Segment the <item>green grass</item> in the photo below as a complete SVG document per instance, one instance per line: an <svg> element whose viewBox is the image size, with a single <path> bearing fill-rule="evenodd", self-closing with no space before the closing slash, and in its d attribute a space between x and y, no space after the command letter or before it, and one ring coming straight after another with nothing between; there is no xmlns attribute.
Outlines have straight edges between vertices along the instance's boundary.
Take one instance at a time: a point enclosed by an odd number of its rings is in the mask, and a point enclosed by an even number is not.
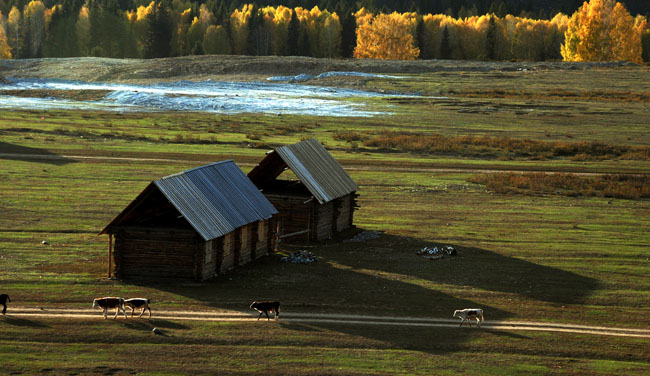
<svg viewBox="0 0 650 376"><path fill-rule="evenodd" d="M207 323L155 319L157 309L230 309L246 311L252 299L280 299L286 312L337 312L449 318L454 309L483 306L487 319L516 319L646 328L650 323L647 301L650 294L650 200L557 195L533 189L523 194L496 193L470 181L485 169L507 170L649 174L649 162L614 159L577 160L560 156L539 160L503 160L487 155L425 155L397 149L389 152L336 138L342 132L378 135L388 132L524 139L554 143L602 142L617 147L649 147L647 100L640 100L649 69L641 67L599 71L424 74L413 80L394 81L368 80L366 86L434 95L453 95L450 99L420 98L372 99L373 106L391 105L394 115L365 119L314 118L297 116L213 115L189 113L119 114L64 111L3 111L0 121L0 239L0 291L8 293L16 306L89 308L93 297L101 295L148 296L154 303L154 319L128 321L81 320L0 318L0 364L13 373L124 373L155 374L219 373L224 374L402 374L646 374L650 365L648 340L582 335L480 330L421 329L325 324ZM322 260L310 266L281 263L275 254L213 280L195 285L131 283L106 279L107 238L96 234L153 180L215 160L234 159L246 172L264 156L265 149L314 136L323 141L361 187L355 223L359 228L385 231L381 238L361 243L342 243L351 232L331 241L305 246L284 245L283 253L306 248ZM454 245L459 256L431 262L415 255L420 248L433 245ZM161 327L168 336L153 336L152 326ZM499 109L482 113L466 112L488 106ZM500 99L485 98L499 89L505 93ZM601 93L610 86L616 96ZM535 111L518 115L527 106ZM568 97L569 90L582 94Z"/></svg>
<svg viewBox="0 0 650 376"><path fill-rule="evenodd" d="M536 332L460 331L456 329L403 329L324 324L314 325L279 323L240 323L236 325L216 325L199 322L175 322L155 319L148 320L116 321L79 320L72 327L64 320L48 320L45 324L32 320L14 319L13 324L5 325L8 345L0 346L3 364L11 372L39 373L51 368L63 372L102 372L109 367L119 372L155 373L165 371L170 374L209 373L241 374L262 371L275 374L449 374L460 371L476 374L506 375L561 373L591 373L614 374L618 372L642 373L646 368L647 349L642 348L645 342L606 337L598 338L565 334L550 335ZM153 327L162 328L164 335L158 336L150 333ZM55 336L63 331L65 336Z"/></svg>

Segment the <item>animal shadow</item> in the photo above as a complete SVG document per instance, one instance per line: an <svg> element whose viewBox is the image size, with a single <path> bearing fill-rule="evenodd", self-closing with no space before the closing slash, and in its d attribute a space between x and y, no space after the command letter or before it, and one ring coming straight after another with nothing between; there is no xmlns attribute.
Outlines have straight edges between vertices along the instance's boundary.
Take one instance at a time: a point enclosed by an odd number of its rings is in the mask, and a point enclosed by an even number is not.
<svg viewBox="0 0 650 376"><path fill-rule="evenodd" d="M150 320L125 320L120 322L123 326L129 329L135 330L146 331L151 331L155 328L175 329L180 330L187 330L191 329L188 326L167 320L155 319Z"/></svg>
<svg viewBox="0 0 650 376"><path fill-rule="evenodd" d="M7 315L2 319L0 319L0 322L4 321L11 325L18 326L28 327L41 328L50 328L50 326L38 321L31 320L23 318L19 318L11 315Z"/></svg>

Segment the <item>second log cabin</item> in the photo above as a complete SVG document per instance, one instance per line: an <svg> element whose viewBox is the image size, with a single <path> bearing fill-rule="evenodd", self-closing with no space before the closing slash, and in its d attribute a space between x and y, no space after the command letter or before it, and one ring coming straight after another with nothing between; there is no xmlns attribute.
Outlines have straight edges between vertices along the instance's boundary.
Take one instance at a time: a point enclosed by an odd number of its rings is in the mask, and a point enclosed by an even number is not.
<svg viewBox="0 0 650 376"><path fill-rule="evenodd" d="M277 148L269 152L261 162L249 172L248 176L279 212L278 219L283 237L290 237L290 241L318 241L326 239L339 232L352 227L357 195L358 186L335 159L317 139L310 139L298 143ZM295 175L289 179L278 179L287 169Z"/></svg>

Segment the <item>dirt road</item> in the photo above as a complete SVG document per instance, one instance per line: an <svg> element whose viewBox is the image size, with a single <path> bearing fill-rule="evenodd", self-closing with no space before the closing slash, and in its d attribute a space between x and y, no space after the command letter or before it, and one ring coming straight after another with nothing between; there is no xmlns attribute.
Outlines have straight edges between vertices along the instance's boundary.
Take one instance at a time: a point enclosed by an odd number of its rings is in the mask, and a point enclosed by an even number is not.
<svg viewBox="0 0 650 376"><path fill-rule="evenodd" d="M433 318L411 317L338 314L316 314L281 312L280 321L287 323L350 325L406 326L413 327L441 327L458 328L459 320L451 318ZM479 330L560 332L567 333L625 337L650 338L650 330L569 324L523 321L498 321L486 320ZM141 318L129 316L128 320L149 320L153 323L157 320L220 322L235 321L257 321L257 314L235 311L153 311L152 319L146 318L147 314ZM27 318L64 318L73 320L82 319L92 319L103 320L101 310L83 309L47 309L12 307L6 317ZM470 330L465 323L462 330ZM114 315L114 311L109 314L109 320ZM123 316L118 316L118 320L125 320Z"/></svg>
<svg viewBox="0 0 650 376"><path fill-rule="evenodd" d="M377 171L441 173L460 173L464 172L475 173L494 173L498 172L509 173L516 173L520 172L533 173L554 173L558 172L567 173L583 176L598 176L612 173L610 172L592 172L570 171L566 169L543 170L535 169L514 169L510 167L502 169L469 167L456 166L456 167L407 167L392 165L385 163L381 165L365 165L367 166L355 165L351 166L343 163L344 169L352 171ZM207 164L215 161L186 160L184 159L164 158L121 157L113 156L99 156L65 155L29 154L17 153L0 153L0 159L4 158L11 159L46 160L60 161L73 160L124 161L129 162L174 163L188 163L195 164L200 163ZM257 165L256 163L238 162L239 166L253 167ZM646 175L634 170L633 174L638 175Z"/></svg>

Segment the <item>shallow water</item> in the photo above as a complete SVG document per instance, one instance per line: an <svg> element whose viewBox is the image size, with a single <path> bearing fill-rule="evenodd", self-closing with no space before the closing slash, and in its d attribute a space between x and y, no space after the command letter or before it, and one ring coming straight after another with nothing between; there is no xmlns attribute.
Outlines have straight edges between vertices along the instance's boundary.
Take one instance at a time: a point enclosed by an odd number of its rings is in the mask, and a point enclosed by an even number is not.
<svg viewBox="0 0 650 376"><path fill-rule="evenodd" d="M334 77L354 77L377 78L382 78L401 79L405 77L399 76L358 72L348 72L332 71L330 72L325 72L315 76L307 74L302 74L290 76L274 76L267 78L268 81L283 82L298 82L307 81L313 79L320 79Z"/></svg>
<svg viewBox="0 0 650 376"><path fill-rule="evenodd" d="M45 79L26 79L8 78L8 84L0 86L0 90L46 90L51 92L80 90L108 92L103 99L94 101L85 101L57 98L55 93L47 98L20 97L6 95L0 96L0 108L11 109L74 109L128 112L165 111L192 111L233 114L238 113L291 114L299 115L353 117L367 117L387 113L367 110L363 101L350 101L350 99L377 98L388 95L373 92L289 83L269 83L255 82L183 81L145 85L98 83Z"/></svg>

